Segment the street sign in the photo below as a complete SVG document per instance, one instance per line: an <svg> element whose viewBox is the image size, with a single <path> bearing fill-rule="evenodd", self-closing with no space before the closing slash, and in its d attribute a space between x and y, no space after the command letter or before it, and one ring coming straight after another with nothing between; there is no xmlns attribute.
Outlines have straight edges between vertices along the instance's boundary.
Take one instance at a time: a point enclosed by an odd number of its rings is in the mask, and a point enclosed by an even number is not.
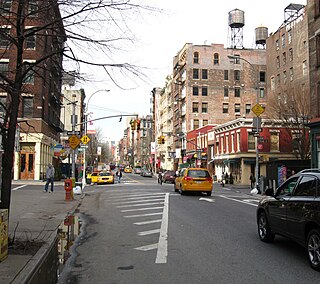
<svg viewBox="0 0 320 284"><path fill-rule="evenodd" d="M73 131L67 131L67 135L72 135L73 133ZM80 135L80 131L75 131L74 134L76 135Z"/></svg>
<svg viewBox="0 0 320 284"><path fill-rule="evenodd" d="M69 146L73 149L77 148L81 141L80 140L76 135L71 135L68 140L69 142Z"/></svg>
<svg viewBox="0 0 320 284"><path fill-rule="evenodd" d="M82 136L81 140L83 144L87 144L90 140L90 139L87 135L83 135L85 136Z"/></svg>
<svg viewBox="0 0 320 284"><path fill-rule="evenodd" d="M261 114L265 112L265 108L261 105L258 103L257 104L253 106L251 110L253 111L255 115L259 117Z"/></svg>

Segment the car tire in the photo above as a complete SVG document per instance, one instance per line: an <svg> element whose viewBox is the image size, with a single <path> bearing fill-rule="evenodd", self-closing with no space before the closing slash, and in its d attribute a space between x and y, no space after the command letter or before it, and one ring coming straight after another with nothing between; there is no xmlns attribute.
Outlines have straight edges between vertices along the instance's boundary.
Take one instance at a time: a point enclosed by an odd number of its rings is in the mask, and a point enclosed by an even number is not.
<svg viewBox="0 0 320 284"><path fill-rule="evenodd" d="M306 247L309 262L311 267L316 270L319 271L320 271L320 229L312 229L309 233L307 238Z"/></svg>
<svg viewBox="0 0 320 284"><path fill-rule="evenodd" d="M174 190L175 192L179 192L179 191L176 187L174 183Z"/></svg>
<svg viewBox="0 0 320 284"><path fill-rule="evenodd" d="M272 233L266 216L265 212L260 212L258 216L258 232L260 240L264 242L273 242L274 238L275 238L275 234Z"/></svg>
<svg viewBox="0 0 320 284"><path fill-rule="evenodd" d="M180 193L181 195L185 195L186 193L183 189L182 185L180 185Z"/></svg>
<svg viewBox="0 0 320 284"><path fill-rule="evenodd" d="M208 195L206 196L211 196L213 194L211 193L213 192L209 191L205 193Z"/></svg>

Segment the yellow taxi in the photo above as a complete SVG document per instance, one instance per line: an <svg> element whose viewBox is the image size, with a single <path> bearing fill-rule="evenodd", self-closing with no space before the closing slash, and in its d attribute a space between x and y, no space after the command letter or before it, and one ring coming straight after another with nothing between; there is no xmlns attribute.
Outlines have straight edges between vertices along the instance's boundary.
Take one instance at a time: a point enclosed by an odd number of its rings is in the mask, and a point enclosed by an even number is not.
<svg viewBox="0 0 320 284"><path fill-rule="evenodd" d="M104 184L108 183L110 184L114 184L114 176L112 172L108 171L103 171L99 173L97 179L97 184Z"/></svg>
<svg viewBox="0 0 320 284"><path fill-rule="evenodd" d="M130 167L126 167L124 170L125 173L132 173L132 168Z"/></svg>
<svg viewBox="0 0 320 284"><path fill-rule="evenodd" d="M183 168L179 173L175 180L174 186L174 190L177 192L179 191L182 195L186 193L188 191L193 191L204 192L209 196L211 196L212 190L213 181L211 176L207 169L203 168Z"/></svg>
<svg viewBox="0 0 320 284"><path fill-rule="evenodd" d="M92 184L97 183L97 181L99 173L98 171L94 171L96 172L92 172L90 178L91 178L91 182Z"/></svg>

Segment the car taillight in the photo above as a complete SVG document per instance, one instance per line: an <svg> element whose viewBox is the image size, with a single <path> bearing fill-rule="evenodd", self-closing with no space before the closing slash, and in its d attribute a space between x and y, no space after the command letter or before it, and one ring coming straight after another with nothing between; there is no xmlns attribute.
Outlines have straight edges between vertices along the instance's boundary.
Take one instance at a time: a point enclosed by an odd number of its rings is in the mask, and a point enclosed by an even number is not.
<svg viewBox="0 0 320 284"><path fill-rule="evenodd" d="M208 180L206 181L212 182L212 178L210 177L205 179Z"/></svg>
<svg viewBox="0 0 320 284"><path fill-rule="evenodd" d="M183 178L185 179L183 180L190 181L194 179L188 176L187 176Z"/></svg>

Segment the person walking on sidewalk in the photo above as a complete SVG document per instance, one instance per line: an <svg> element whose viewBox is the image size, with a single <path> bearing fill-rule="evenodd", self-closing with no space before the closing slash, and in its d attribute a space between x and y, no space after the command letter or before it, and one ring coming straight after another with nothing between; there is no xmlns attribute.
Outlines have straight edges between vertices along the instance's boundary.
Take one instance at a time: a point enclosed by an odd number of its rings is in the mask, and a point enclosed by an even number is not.
<svg viewBox="0 0 320 284"><path fill-rule="evenodd" d="M121 177L122 177L122 173L120 169L118 169L116 173L118 183L120 183Z"/></svg>
<svg viewBox="0 0 320 284"><path fill-rule="evenodd" d="M48 192L49 183L51 183L51 191L49 192L53 192L54 186L54 180L55 170L52 164L49 163L46 171L46 182L44 192Z"/></svg>

